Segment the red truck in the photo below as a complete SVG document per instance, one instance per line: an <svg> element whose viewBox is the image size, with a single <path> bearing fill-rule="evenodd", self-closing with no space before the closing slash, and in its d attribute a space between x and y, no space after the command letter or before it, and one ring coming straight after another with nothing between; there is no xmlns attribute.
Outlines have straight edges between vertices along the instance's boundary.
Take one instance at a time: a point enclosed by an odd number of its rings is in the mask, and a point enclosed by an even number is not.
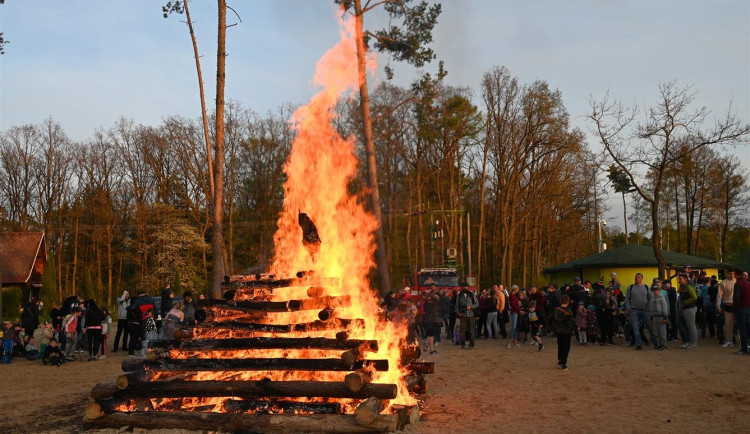
<svg viewBox="0 0 750 434"><path fill-rule="evenodd" d="M449 291L456 290L461 290L459 285L461 281L457 268L423 268L418 271L416 280L411 276L404 276L404 286L410 287L410 297L421 298L423 292L424 292L434 284L437 290L444 289ZM468 274L465 278L470 290L476 291L476 276Z"/></svg>

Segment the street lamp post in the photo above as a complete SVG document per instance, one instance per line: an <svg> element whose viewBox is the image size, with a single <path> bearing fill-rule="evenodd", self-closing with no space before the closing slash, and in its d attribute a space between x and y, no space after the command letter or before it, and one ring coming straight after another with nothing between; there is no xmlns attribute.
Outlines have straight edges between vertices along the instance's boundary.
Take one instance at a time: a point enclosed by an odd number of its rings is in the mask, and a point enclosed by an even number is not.
<svg viewBox="0 0 750 434"><path fill-rule="evenodd" d="M598 252L601 253L606 249L606 245L602 237L602 226L607 226L607 221L604 219L599 218L601 219L598 219Z"/></svg>

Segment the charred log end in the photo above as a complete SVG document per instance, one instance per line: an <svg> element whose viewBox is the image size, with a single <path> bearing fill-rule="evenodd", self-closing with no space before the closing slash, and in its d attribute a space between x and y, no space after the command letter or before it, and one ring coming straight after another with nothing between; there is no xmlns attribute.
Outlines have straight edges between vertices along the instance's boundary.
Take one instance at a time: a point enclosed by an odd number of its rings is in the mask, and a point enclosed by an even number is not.
<svg viewBox="0 0 750 434"><path fill-rule="evenodd" d="M336 339L339 340L344 341L349 339L350 333L349 331L341 331L337 333L336 334Z"/></svg>
<svg viewBox="0 0 750 434"><path fill-rule="evenodd" d="M84 423L89 420L93 420L105 416L105 414L100 404L95 401L88 402L85 412L84 419Z"/></svg>
<svg viewBox="0 0 750 434"><path fill-rule="evenodd" d="M368 425L373 424L384 407L383 401L374 397L370 397L359 404L355 411L355 421L361 425Z"/></svg>
<svg viewBox="0 0 750 434"><path fill-rule="evenodd" d="M322 297L325 293L325 288L320 286L312 286L307 289L307 296L311 298Z"/></svg>
<svg viewBox="0 0 750 434"><path fill-rule="evenodd" d="M91 394L91 399L98 400L110 398L120 389L117 384L105 383L100 383L95 385L92 389Z"/></svg>
<svg viewBox="0 0 750 434"><path fill-rule="evenodd" d="M404 429L405 425L410 424L415 424L419 421L420 415L418 406L409 406L394 404L392 407L392 412L398 416L398 429L399 431Z"/></svg>
<svg viewBox="0 0 750 434"><path fill-rule="evenodd" d="M299 278L303 278L306 274L306 272L304 271L299 271L296 273L296 277Z"/></svg>
<svg viewBox="0 0 750 434"><path fill-rule="evenodd" d="M434 374L434 362L414 361L409 363L407 367L411 372L426 374Z"/></svg>
<svg viewBox="0 0 750 434"><path fill-rule="evenodd" d="M319 312L318 314L318 318L322 321L327 321L334 317L335 312L333 308L327 307Z"/></svg>
<svg viewBox="0 0 750 434"><path fill-rule="evenodd" d="M418 394L427 394L427 383L426 379L425 374L413 374L405 377L404 381L409 391Z"/></svg>
<svg viewBox="0 0 750 434"><path fill-rule="evenodd" d="M233 300L235 296L237 290L231 289L225 292L224 291L223 298L226 300Z"/></svg>

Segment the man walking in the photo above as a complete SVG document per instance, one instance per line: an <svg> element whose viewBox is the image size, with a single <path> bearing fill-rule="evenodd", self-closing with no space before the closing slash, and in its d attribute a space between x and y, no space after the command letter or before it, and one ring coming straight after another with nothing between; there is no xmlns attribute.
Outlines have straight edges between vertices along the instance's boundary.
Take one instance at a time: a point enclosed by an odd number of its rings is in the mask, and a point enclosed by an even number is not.
<svg viewBox="0 0 750 434"><path fill-rule="evenodd" d="M654 334L648 310L647 310L649 302L653 297L647 285L643 284L643 273L637 273L635 277L635 283L628 286L626 297L626 311L630 317L633 334L636 347L635 350L641 350L643 342L640 330L641 323L648 331L652 342L654 342Z"/></svg>

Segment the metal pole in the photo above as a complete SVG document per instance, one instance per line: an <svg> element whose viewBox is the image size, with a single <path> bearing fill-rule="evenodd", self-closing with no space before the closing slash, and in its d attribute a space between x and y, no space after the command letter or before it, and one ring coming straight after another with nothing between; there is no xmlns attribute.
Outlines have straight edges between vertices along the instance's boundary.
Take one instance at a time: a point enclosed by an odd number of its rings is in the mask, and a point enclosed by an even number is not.
<svg viewBox="0 0 750 434"><path fill-rule="evenodd" d="M602 253L602 241L601 224L602 220L599 218L597 222L598 224L598 253Z"/></svg>

